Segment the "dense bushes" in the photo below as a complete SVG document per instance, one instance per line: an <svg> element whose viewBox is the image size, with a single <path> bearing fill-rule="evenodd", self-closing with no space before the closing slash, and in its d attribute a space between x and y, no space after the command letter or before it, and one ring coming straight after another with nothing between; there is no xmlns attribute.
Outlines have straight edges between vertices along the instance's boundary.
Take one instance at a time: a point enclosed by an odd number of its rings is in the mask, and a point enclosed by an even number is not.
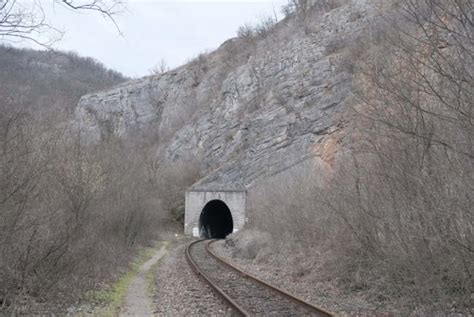
<svg viewBox="0 0 474 317"><path fill-rule="evenodd" d="M154 161L152 141L145 142L146 135L141 135L139 140L110 138L97 144L87 144L83 142L80 131L61 130L61 121L51 118L49 124L34 118L29 114L1 113L0 183L2 187L0 201L0 301L5 308L28 313L26 304L36 300L54 299L59 293L67 292L70 297L62 302L79 297L86 290L96 288L121 266L125 265L137 246L147 244L156 239L171 219L170 210L179 203L186 187L193 183L199 175L198 169L186 162L177 161L174 165L160 166ZM70 280L76 281L72 286Z"/></svg>
<svg viewBox="0 0 474 317"><path fill-rule="evenodd" d="M199 168L182 159L165 166L156 161L157 132L150 129L122 140L112 135L93 145L70 123L72 119L69 107L78 100L80 94L105 87L122 80L121 76L106 70L94 61L80 58L73 54L57 55L39 52L0 48L4 53L0 58L0 80L7 85L0 88L0 200L0 311L23 313L39 313L29 305L44 301L48 302L48 313L52 313L57 303L65 305L82 297L85 291L99 288L116 273L117 269L126 265L139 246L146 245L157 238L166 225L175 222L170 213L184 196L184 190L199 177ZM31 81L21 82L25 72L31 72ZM20 60L23 66L16 68L11 66ZM37 64L45 67L40 75ZM69 72L57 71L56 67L65 68ZM38 83L38 76L44 77L44 83ZM61 85L52 85L57 80L62 81ZM56 307L60 313L65 307ZM37 87L45 84L44 91ZM91 81L90 76L98 77Z"/></svg>
<svg viewBox="0 0 474 317"><path fill-rule="evenodd" d="M471 1L448 2L436 1L397 1L396 12L390 12L385 20L390 24L382 40L367 51L355 69L353 109L347 117L352 124L347 127L339 148L334 171L321 164L317 168L300 166L280 176L282 181L271 180L272 187L253 188L249 198L256 227L272 233L280 249L295 250L299 246L319 262L323 253L329 264L319 274L328 275L353 290L369 290L378 295L377 300L395 303L401 298L408 312L424 304L430 311L446 311L454 307L464 310L472 307L474 255L474 216L472 209L474 182L474 146L473 107L474 75L473 71L474 23L466 18L473 9Z"/></svg>

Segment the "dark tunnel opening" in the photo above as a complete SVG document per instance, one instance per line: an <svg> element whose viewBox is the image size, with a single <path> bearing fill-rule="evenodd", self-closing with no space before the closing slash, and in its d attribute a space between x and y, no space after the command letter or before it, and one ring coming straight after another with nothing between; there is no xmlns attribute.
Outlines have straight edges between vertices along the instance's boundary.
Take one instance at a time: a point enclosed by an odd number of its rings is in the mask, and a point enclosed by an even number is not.
<svg viewBox="0 0 474 317"><path fill-rule="evenodd" d="M233 221L231 213L229 209L226 204L222 201L218 200L212 200L206 204L201 213L199 221L200 237L209 239L213 238L220 239L224 239L228 235L233 232Z"/></svg>

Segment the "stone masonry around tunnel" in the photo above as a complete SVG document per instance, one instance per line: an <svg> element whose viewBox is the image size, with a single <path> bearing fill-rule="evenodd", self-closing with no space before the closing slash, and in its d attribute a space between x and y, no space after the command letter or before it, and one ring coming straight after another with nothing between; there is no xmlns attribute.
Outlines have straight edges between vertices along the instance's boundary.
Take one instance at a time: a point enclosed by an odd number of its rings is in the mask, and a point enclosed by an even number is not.
<svg viewBox="0 0 474 317"><path fill-rule="evenodd" d="M224 238L229 234L237 231L243 228L246 221L245 209L246 205L246 191L206 191L192 190L186 192L185 209L185 218L184 231L186 235L205 238Z"/></svg>

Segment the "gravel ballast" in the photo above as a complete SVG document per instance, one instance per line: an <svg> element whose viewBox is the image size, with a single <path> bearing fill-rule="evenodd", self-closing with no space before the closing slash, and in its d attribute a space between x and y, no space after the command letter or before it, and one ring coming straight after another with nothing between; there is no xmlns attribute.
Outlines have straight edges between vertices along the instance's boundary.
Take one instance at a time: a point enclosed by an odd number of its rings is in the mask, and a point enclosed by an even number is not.
<svg viewBox="0 0 474 317"><path fill-rule="evenodd" d="M223 257L243 270L261 279L287 291L292 294L297 296L304 300L333 313L339 316L391 316L391 314L378 311L367 303L356 298L348 298L341 295L329 285L305 279L298 279L293 276L290 271L276 265L272 266L271 261L259 262L253 260L232 256L233 247L229 247L223 240L213 244L213 250L219 255Z"/></svg>
<svg viewBox="0 0 474 317"><path fill-rule="evenodd" d="M176 247L169 251L169 255L165 257L157 268L155 274L155 283L156 290L154 298L155 311L155 315L164 316L219 316L228 315L232 312L218 296L214 294L211 288L194 273L190 267L185 257L185 248L188 241L181 243Z"/></svg>

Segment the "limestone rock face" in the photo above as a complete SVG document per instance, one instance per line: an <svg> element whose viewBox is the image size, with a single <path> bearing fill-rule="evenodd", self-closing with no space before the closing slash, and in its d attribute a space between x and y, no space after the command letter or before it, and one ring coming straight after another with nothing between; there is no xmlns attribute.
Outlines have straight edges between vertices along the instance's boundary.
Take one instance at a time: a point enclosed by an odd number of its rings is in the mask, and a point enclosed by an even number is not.
<svg viewBox="0 0 474 317"><path fill-rule="evenodd" d="M97 140L111 134L123 136L147 129L156 129L158 137L157 158L166 163L184 156L197 158L210 173L195 185L194 189L244 189L264 177L278 172L319 153L315 150L328 135L337 131L342 127L338 113L343 109L351 90L351 73L340 66L341 50L367 26L373 17L372 7L369 1L355 0L326 13L316 12L304 22L294 19L281 21L265 38L233 39L226 42L214 52L198 57L186 65L158 76L148 77L128 82L110 90L82 97L76 111L76 122L90 138Z"/></svg>

